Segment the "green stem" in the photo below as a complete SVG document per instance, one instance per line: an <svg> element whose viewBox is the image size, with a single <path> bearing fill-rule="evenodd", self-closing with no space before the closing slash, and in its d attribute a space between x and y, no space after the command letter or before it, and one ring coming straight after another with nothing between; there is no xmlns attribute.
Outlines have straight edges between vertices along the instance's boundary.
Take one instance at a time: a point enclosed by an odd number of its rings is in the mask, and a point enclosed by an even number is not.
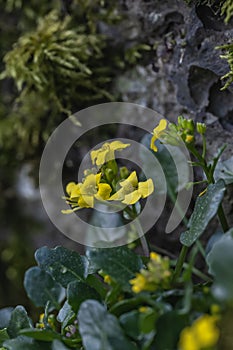
<svg viewBox="0 0 233 350"><path fill-rule="evenodd" d="M203 145L202 158L205 159L206 155L206 139L205 135L202 135Z"/></svg>
<svg viewBox="0 0 233 350"><path fill-rule="evenodd" d="M215 180L212 172L207 165L206 161L198 152L193 146L189 146L189 149L192 154L199 160L207 179L209 184L214 184L215 182ZM220 223L224 232L228 231L229 229L228 223L226 218L222 204L220 204L219 208L217 213L219 218ZM203 154L205 154L204 151L203 149ZM203 141L204 143L204 138ZM223 150L225 149L224 147Z"/></svg>
<svg viewBox="0 0 233 350"><path fill-rule="evenodd" d="M218 213L219 220L221 224L223 231L223 232L227 232L229 230L229 226L224 212L222 204L220 204L219 208L217 213Z"/></svg>
<svg viewBox="0 0 233 350"><path fill-rule="evenodd" d="M126 212L134 222L135 226L136 226L137 232L139 236L140 241L143 252L146 257L149 257L150 252L149 249L148 243L145 236L144 232L143 232L141 224L138 218L137 219L137 214L133 208L132 210L128 207L127 207L124 209Z"/></svg>
<svg viewBox="0 0 233 350"><path fill-rule="evenodd" d="M185 261L186 256L188 251L188 247L184 246L182 246L182 248L176 264L176 265L172 280L173 284L175 283L178 277L179 277L183 267L183 265Z"/></svg>

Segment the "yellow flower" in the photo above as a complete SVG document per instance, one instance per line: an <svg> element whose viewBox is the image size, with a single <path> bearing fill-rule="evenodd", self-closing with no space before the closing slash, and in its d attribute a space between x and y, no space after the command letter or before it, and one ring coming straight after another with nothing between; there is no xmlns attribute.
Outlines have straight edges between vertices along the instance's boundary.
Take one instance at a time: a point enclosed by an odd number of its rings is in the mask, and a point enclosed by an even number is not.
<svg viewBox="0 0 233 350"><path fill-rule="evenodd" d="M108 199L111 200L122 201L122 203L129 205L135 204L140 198L145 198L149 196L154 190L154 187L152 179L148 179L147 181L142 182L138 182L136 171L133 171L126 180L120 182L121 189L114 194Z"/></svg>
<svg viewBox="0 0 233 350"><path fill-rule="evenodd" d="M188 143L192 143L194 139L194 136L189 134L187 134L185 138L185 142Z"/></svg>
<svg viewBox="0 0 233 350"><path fill-rule="evenodd" d="M191 327L187 327L186 329L185 327L181 333L181 335L179 345L179 349L182 350L198 350L200 349L198 343L197 345L196 339Z"/></svg>
<svg viewBox="0 0 233 350"><path fill-rule="evenodd" d="M100 183L101 177L101 173L97 174L90 174L85 177L83 183L76 184L73 182L69 183L66 187L66 191L69 196L67 203L71 205L72 209L68 210L64 210L61 212L67 214L72 212L81 208L93 208L95 199L101 200L105 200L109 199L112 189L110 185L105 183Z"/></svg>
<svg viewBox="0 0 233 350"><path fill-rule="evenodd" d="M36 328L40 329L44 329L45 328L44 319L45 314L43 312L42 315L41 313L39 317L39 321L40 322L36 323Z"/></svg>
<svg viewBox="0 0 233 350"><path fill-rule="evenodd" d="M110 143L107 143L109 142L104 143L102 147L100 149L91 151L91 157L92 163L98 165L96 166L101 166L107 162L114 159L115 155L115 151L119 151L131 145L129 144L125 144L120 141L114 141Z"/></svg>
<svg viewBox="0 0 233 350"><path fill-rule="evenodd" d="M139 312L142 313L146 313L149 309L150 308L146 306L142 306L139 308Z"/></svg>
<svg viewBox="0 0 233 350"><path fill-rule="evenodd" d="M192 327L195 335L200 345L200 348L212 347L212 346L216 345L217 342L219 337L219 330L216 325L216 317L208 315L203 315L195 321Z"/></svg>
<svg viewBox="0 0 233 350"><path fill-rule="evenodd" d="M135 278L130 280L131 281L129 281L132 286L132 290L134 293L138 293L145 289L146 284L146 280L145 276L141 275L143 274L137 273Z"/></svg>
<svg viewBox="0 0 233 350"><path fill-rule="evenodd" d="M167 126L167 121L165 119L161 119L158 126L153 130L153 135L151 139L151 141L150 148L155 152L159 151L155 144L155 141L161 137L164 132Z"/></svg>
<svg viewBox="0 0 233 350"><path fill-rule="evenodd" d="M111 275L105 275L104 278L104 282L107 284L111 284L112 280L110 276Z"/></svg>
<svg viewBox="0 0 233 350"><path fill-rule="evenodd" d="M142 291L154 291L160 288L165 288L169 287L171 273L169 265L169 261L167 257L162 257L158 254L154 252L150 252L150 260L147 265L147 269L143 268L135 275L137 276L133 279L129 281L132 286L132 290L134 293L138 293Z"/></svg>
<svg viewBox="0 0 233 350"><path fill-rule="evenodd" d="M200 350L213 347L217 344L219 337L219 330L216 325L217 318L213 316L208 315L204 315L195 320L191 327L186 328L181 332L179 345L179 350Z"/></svg>
<svg viewBox="0 0 233 350"><path fill-rule="evenodd" d="M158 254L154 252L151 252L150 255L150 259L154 261L159 262L161 261L161 256Z"/></svg>

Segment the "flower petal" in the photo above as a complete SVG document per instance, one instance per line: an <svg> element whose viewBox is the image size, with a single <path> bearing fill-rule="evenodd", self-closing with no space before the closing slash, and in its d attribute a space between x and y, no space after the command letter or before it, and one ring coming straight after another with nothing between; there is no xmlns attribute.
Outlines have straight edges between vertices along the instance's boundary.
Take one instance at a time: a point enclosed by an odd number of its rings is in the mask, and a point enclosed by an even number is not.
<svg viewBox="0 0 233 350"><path fill-rule="evenodd" d="M157 145L156 147L155 142L157 139L157 135L154 134L151 139L150 148L155 152L159 151L158 150Z"/></svg>
<svg viewBox="0 0 233 350"><path fill-rule="evenodd" d="M132 189L137 187L138 185L138 180L137 176L136 171L133 171L128 177L126 180L120 182L120 186L123 188L130 187L131 185L131 191L132 193Z"/></svg>
<svg viewBox="0 0 233 350"><path fill-rule="evenodd" d="M124 199L125 195L124 191L122 188L114 194L109 198L109 200L118 201L120 201Z"/></svg>
<svg viewBox="0 0 233 350"><path fill-rule="evenodd" d="M76 183L75 182L71 182L67 184L66 189L66 193L70 196L72 190L76 185Z"/></svg>
<svg viewBox="0 0 233 350"><path fill-rule="evenodd" d="M143 182L139 182L138 187L138 191L140 194L142 198L146 198L147 197L152 193L153 193L154 189L154 185L152 179L148 179L148 180Z"/></svg>
<svg viewBox="0 0 233 350"><path fill-rule="evenodd" d="M163 131L166 129L167 125L167 120L165 119L161 119L158 126L155 128L154 127L153 133L158 135Z"/></svg>
<svg viewBox="0 0 233 350"><path fill-rule="evenodd" d="M123 199L122 203L129 205L135 204L141 197L141 195L138 190L136 190L126 195L125 196L124 201Z"/></svg>
<svg viewBox="0 0 233 350"><path fill-rule="evenodd" d="M94 206L94 196L90 195L84 195L79 198L78 203L79 207L83 207L87 208L89 207L93 208Z"/></svg>
<svg viewBox="0 0 233 350"><path fill-rule="evenodd" d="M99 185L97 194L95 195L95 199L96 198L100 200L105 200L109 199L111 191L112 191L112 189L110 185L105 183L100 183Z"/></svg>
<svg viewBox="0 0 233 350"><path fill-rule="evenodd" d="M121 150L130 146L130 144L124 144L123 142L119 141L114 141L110 143L110 149L114 151L119 150Z"/></svg>

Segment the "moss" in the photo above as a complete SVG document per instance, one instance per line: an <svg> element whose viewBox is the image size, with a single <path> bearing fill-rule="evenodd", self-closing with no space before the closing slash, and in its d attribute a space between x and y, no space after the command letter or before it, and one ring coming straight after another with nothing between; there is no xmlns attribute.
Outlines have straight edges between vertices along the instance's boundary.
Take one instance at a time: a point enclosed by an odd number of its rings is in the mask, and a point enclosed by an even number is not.
<svg viewBox="0 0 233 350"><path fill-rule="evenodd" d="M227 60L230 68L230 71L221 78L221 79L226 81L224 86L223 86L221 90L224 90L230 86L233 82L233 41L232 43L224 45L217 47L217 49L221 49L226 52L222 55L220 55L220 57Z"/></svg>

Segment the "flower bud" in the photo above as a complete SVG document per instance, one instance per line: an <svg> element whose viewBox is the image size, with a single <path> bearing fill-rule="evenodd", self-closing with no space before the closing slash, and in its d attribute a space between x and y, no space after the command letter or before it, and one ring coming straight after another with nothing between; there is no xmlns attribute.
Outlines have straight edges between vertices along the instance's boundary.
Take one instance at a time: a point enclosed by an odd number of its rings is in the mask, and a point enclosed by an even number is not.
<svg viewBox="0 0 233 350"><path fill-rule="evenodd" d="M202 135L205 134L206 130L206 125L203 123L197 122L196 127L198 133Z"/></svg>

